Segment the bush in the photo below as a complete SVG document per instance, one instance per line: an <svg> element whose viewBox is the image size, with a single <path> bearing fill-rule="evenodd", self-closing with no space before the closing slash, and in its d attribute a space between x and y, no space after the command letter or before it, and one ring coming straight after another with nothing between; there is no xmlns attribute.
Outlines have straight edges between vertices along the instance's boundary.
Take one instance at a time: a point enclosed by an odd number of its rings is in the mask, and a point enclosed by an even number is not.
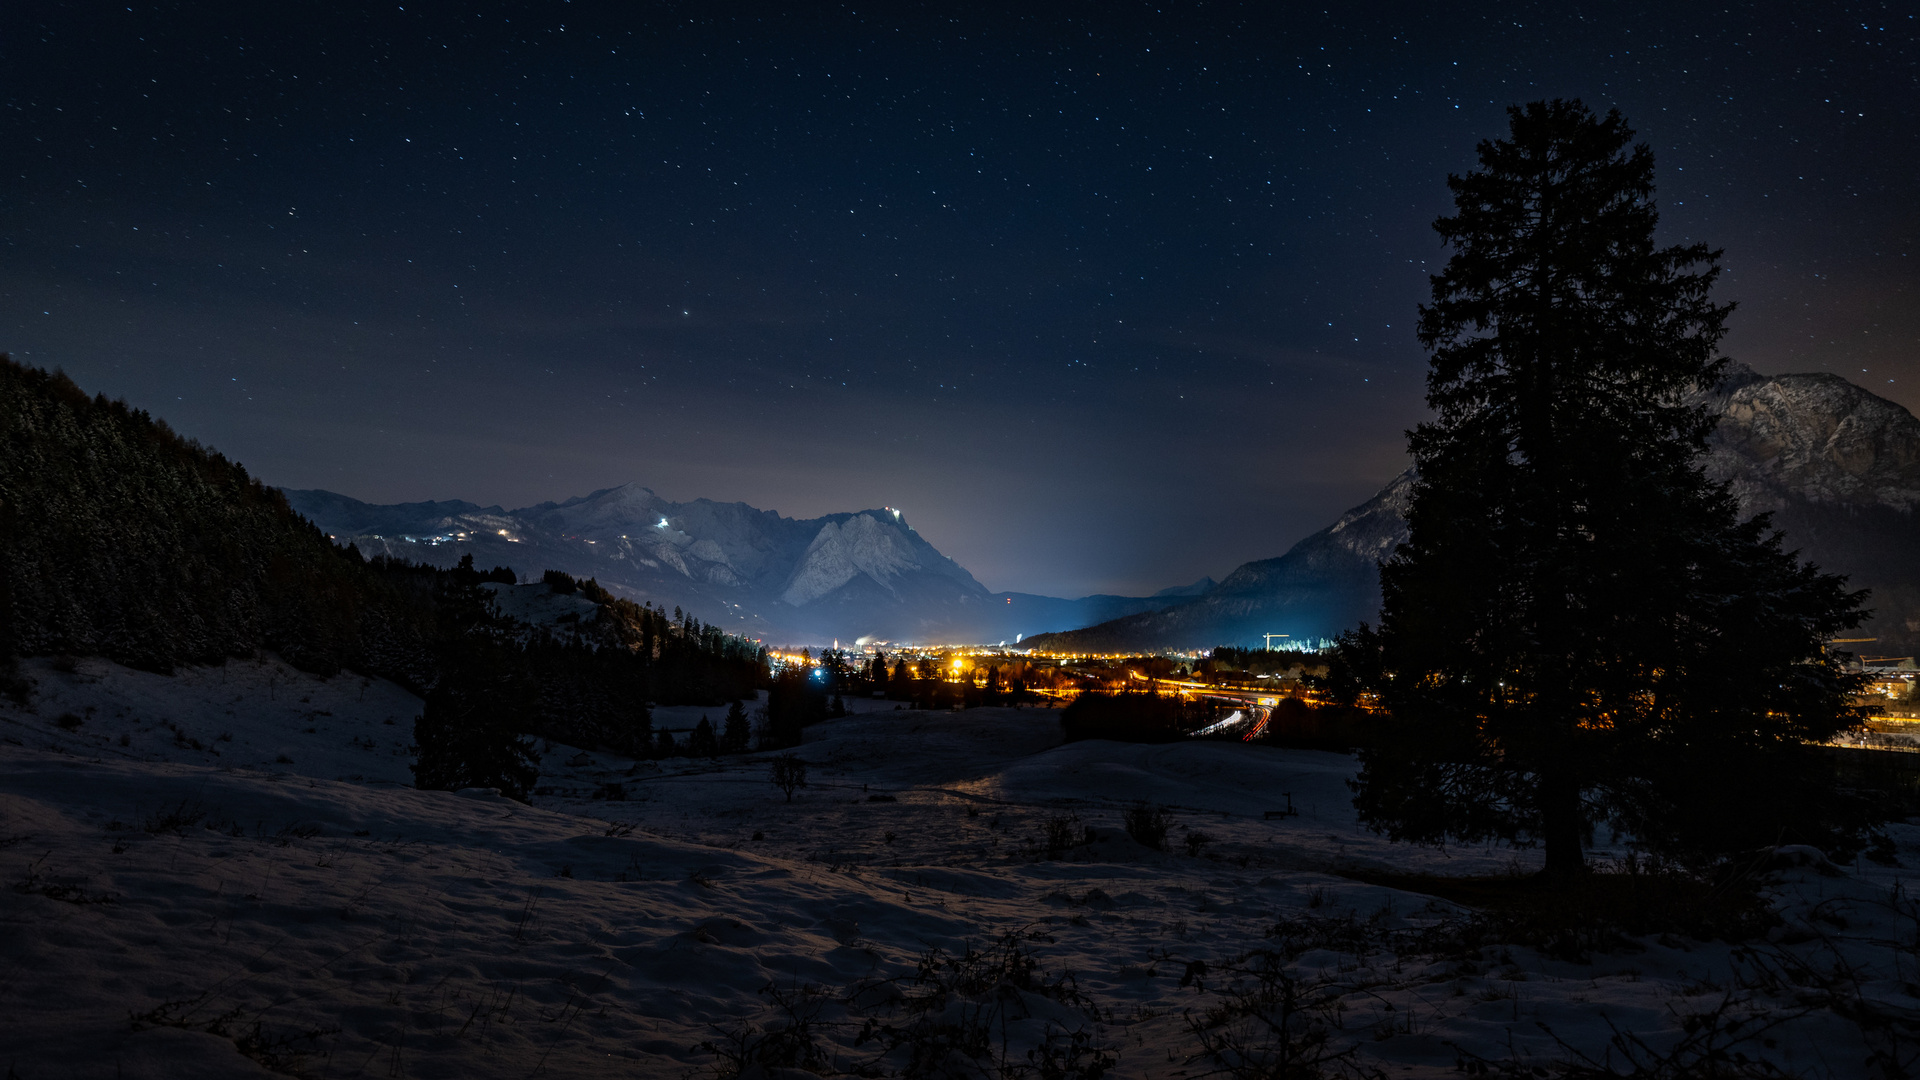
<svg viewBox="0 0 1920 1080"><path fill-rule="evenodd" d="M1143 800L1136 803L1126 811L1123 819L1126 832L1135 842L1155 850L1165 850L1167 835L1173 822L1166 809L1151 804Z"/></svg>
<svg viewBox="0 0 1920 1080"><path fill-rule="evenodd" d="M1049 818L1046 824L1045 847L1047 859L1058 859L1081 841L1082 837L1078 835L1075 827L1078 823L1078 818L1071 814Z"/></svg>

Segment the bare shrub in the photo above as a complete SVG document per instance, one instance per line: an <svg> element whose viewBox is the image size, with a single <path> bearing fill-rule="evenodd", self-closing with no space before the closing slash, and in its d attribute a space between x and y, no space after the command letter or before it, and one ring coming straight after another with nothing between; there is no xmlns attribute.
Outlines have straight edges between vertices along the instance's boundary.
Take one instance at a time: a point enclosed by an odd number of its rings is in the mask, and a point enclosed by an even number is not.
<svg viewBox="0 0 1920 1080"><path fill-rule="evenodd" d="M833 1060L822 1043L824 1024L819 1016L828 999L819 987L805 986L783 988L772 981L759 991L772 1005L775 1016L760 1026L749 1022L729 1031L717 1031L718 1038L704 1041L695 1048L714 1056L713 1075L721 1080L730 1080L752 1068L769 1069L776 1068L799 1069L818 1074L834 1074Z"/></svg>
<svg viewBox="0 0 1920 1080"><path fill-rule="evenodd" d="M142 825L143 831L156 835L168 832L184 832L202 823L208 816L207 808L199 802L182 799L170 807L164 808L144 818Z"/></svg>
<svg viewBox="0 0 1920 1080"><path fill-rule="evenodd" d="M1046 858L1057 860L1078 843L1080 838L1076 836L1077 817L1071 814L1051 817L1046 821L1045 844Z"/></svg>
<svg viewBox="0 0 1920 1080"><path fill-rule="evenodd" d="M868 1016L856 1039L855 1046L875 1045L876 1057L858 1067L862 1075L895 1075L912 1078L955 1075L956 1063L966 1061L969 1074L1011 1080L1034 1077L1044 1080L1098 1080L1115 1060L1085 1029L1069 1032L1049 1027L1043 1041L1026 1052L1024 1062L1007 1045L1007 1022L1028 1017L1020 995L1031 994L1066 1004L1098 1020L1098 1007L1079 988L1071 972L1049 977L1026 943L1049 939L1030 929L1005 932L982 950L969 945L958 955L933 947L920 957L913 976L863 985L849 996L848 1004L884 999L895 1007L887 1016Z"/></svg>
<svg viewBox="0 0 1920 1080"><path fill-rule="evenodd" d="M1143 800L1136 803L1125 811L1123 819L1125 831L1135 842L1155 850L1165 850L1167 836L1172 824L1171 815L1162 807L1156 806Z"/></svg>
<svg viewBox="0 0 1920 1080"><path fill-rule="evenodd" d="M1271 950L1259 950L1215 969L1227 981L1221 991L1224 1001L1197 1014L1190 1009L1186 1014L1187 1027L1201 1048L1194 1060L1211 1061L1223 1074L1239 1080L1302 1080L1360 1072L1351 1060L1357 1047L1336 1048L1333 1036L1339 1027L1340 1000L1347 990L1326 980L1302 980L1288 973L1284 956Z"/></svg>
<svg viewBox="0 0 1920 1080"><path fill-rule="evenodd" d="M192 998L167 1001L144 1013L129 1014L132 1030L139 1031L151 1027L170 1027L205 1033L228 1039L240 1053L272 1072L293 1076L303 1076L306 1060L320 1040L339 1033L338 1027L299 1031L294 1029L268 1034L262 1018L265 1008L251 1012L243 1004L211 1017L202 1017L212 995L208 992Z"/></svg>
<svg viewBox="0 0 1920 1080"><path fill-rule="evenodd" d="M792 753L785 753L773 759L768 776L769 782L785 793L786 801L791 802L794 791L807 786L807 763Z"/></svg>

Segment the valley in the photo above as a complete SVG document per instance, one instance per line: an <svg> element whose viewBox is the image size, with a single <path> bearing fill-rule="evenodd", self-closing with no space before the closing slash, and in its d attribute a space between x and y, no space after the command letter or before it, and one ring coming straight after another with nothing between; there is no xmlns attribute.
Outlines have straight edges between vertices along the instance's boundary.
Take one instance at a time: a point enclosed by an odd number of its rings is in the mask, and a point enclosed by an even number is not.
<svg viewBox="0 0 1920 1080"><path fill-rule="evenodd" d="M1286 1042L1241 1010L1262 987L1291 986L1304 1006L1292 1032L1360 1075L1454 1077L1463 1061L1497 1069L1699 1052L1700 1016L1716 1046L1820 1076L1854 1076L1890 1036L1801 1003L1809 992L1904 1017L1901 960L1877 943L1912 930L1903 870L1782 854L1763 891L1783 923L1750 949L1675 936L1619 939L1572 955L1536 945L1471 945L1475 914L1438 896L1373 882L1406 872L1497 873L1529 869L1529 854L1505 849L1422 849L1391 843L1359 827L1348 804L1346 755L1212 743L1154 746L1060 741L1056 709L899 710L881 701L810 729L797 751L809 774L789 803L766 780L768 756L641 761L549 743L531 807L482 791L414 792L382 734L410 696L381 680L303 675L267 659L156 677L97 660L28 663L34 703L0 710L0 916L9 928L1 993L12 1016L0 1053L20 1077L698 1075L782 1076L776 1058L830 1071L894 1075L914 1054L914 1039L861 1040L871 1021L928 1038L980 1038L982 1076L1038 1076L1037 1062L1110 1058L1109 1077L1201 1076L1214 1070L1200 1036L1228 1030L1255 1051ZM1141 844L1123 826L1127 810L1144 799L1170 815L1168 851ZM1920 828L1896 825L1901 860L1920 858ZM1816 981L1836 962L1850 966L1853 982ZM1284 790L1299 816L1269 818ZM675 707L660 723L692 722L692 707Z"/></svg>

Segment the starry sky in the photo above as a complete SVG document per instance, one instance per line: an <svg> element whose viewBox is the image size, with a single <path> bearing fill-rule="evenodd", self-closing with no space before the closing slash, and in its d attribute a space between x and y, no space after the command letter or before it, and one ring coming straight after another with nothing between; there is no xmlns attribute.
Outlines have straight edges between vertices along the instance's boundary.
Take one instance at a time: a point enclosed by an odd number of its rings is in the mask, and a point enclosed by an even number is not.
<svg viewBox="0 0 1920 1080"><path fill-rule="evenodd" d="M721 4L6 4L0 14L0 349L147 409L281 486L326 488L375 502L449 498L519 506L637 480L670 499L738 500L800 517L890 504L989 587L1062 595L1150 591L1279 554L1404 468L1404 431L1423 416L1424 355L1411 334L1416 307L1445 254L1429 224L1448 208L1445 176L1472 168L1475 142L1504 132L1507 104L1557 96L1620 109L1658 156L1663 239L1724 247L1722 298L1740 301L1726 351L1763 372L1829 370L1920 409L1920 25L1913 4L1553 3L790 5L791 12Z"/></svg>

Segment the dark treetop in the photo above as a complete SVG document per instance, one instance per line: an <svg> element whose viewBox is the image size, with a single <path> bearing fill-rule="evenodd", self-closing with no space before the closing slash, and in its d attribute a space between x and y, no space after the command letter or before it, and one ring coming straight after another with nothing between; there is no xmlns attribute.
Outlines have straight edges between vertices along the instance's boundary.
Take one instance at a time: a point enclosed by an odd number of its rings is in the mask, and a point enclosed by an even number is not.
<svg viewBox="0 0 1920 1080"><path fill-rule="evenodd" d="M1435 223L1454 253L1420 313L1420 338L1432 351L1428 398L1437 416L1411 433L1418 473L1407 518L1409 537L1382 568L1382 625L1342 640L1391 715L1385 736L1363 750L1356 804L1364 820L1394 836L1429 842L1524 836L1543 843L1549 872L1577 871L1590 825L1603 821L1662 856L1713 855L1790 839L1830 846L1859 822L1816 778L1822 762L1804 747L1857 721L1847 696L1860 685L1822 645L1859 621L1860 596L1784 551L1764 519L1743 519L1729 490L1707 480L1699 460L1717 413L1688 396L1715 384L1726 364L1717 349L1730 308L1708 301L1718 251L1656 244L1653 155L1614 112L1598 118L1577 102L1549 101L1512 109L1510 136L1479 146L1480 168L1450 179L1457 212Z"/></svg>

